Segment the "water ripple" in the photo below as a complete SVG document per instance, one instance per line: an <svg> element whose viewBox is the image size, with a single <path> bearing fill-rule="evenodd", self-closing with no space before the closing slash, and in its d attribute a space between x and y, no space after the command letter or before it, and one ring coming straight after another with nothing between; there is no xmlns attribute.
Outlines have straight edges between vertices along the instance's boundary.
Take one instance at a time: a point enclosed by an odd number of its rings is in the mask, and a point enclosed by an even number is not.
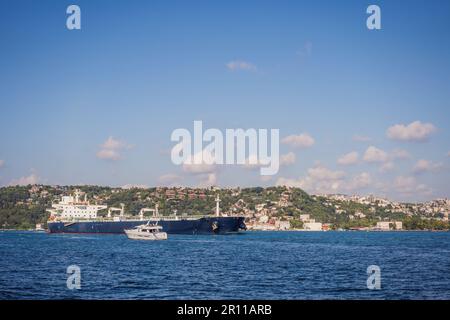
<svg viewBox="0 0 450 320"><path fill-rule="evenodd" d="M280 232L249 232L242 235L218 236L194 236L170 235L169 240L157 242L131 241L122 235L53 235L29 232L0 232L0 299L450 299L450 233L404 232L373 233L361 232L328 232L324 233ZM379 265L382 271L382 289L378 291L368 290L366 286L367 275L366 268L373 264ZM81 269L81 290L69 290L66 286L67 277L66 270L69 265L78 265Z"/></svg>

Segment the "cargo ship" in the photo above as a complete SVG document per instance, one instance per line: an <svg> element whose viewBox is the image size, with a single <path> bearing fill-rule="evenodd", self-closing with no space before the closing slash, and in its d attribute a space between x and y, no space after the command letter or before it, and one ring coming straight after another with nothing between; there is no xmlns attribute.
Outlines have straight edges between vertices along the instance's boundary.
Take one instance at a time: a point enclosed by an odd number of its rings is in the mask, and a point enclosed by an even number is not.
<svg viewBox="0 0 450 320"><path fill-rule="evenodd" d="M142 208L138 216L126 215L123 203L120 208L108 207L104 205L90 204L85 194L84 200L81 200L81 193L77 190L73 196L63 196L60 202L52 204L52 208L46 210L51 214L47 223L48 233L91 233L102 234L106 233L115 234L125 233L124 229L130 229L147 222L161 226L164 232L171 234L224 234L237 233L246 230L246 227L243 216L228 216L221 214L219 205L220 201L219 197L216 198L216 209L215 215L190 215L182 214L181 216L176 214L170 215L160 215L158 209L158 204L153 208ZM108 209L106 216L99 216L98 211ZM145 213L150 213L150 216L146 216Z"/></svg>

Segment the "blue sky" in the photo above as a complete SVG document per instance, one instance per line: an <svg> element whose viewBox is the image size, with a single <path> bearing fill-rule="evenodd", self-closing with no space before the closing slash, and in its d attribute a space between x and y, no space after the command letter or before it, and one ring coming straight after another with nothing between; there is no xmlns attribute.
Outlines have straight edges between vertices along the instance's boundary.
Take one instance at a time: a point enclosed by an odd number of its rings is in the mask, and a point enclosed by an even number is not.
<svg viewBox="0 0 450 320"><path fill-rule="evenodd" d="M401 200L416 201L449 196L450 156L449 102L450 98L450 3L446 1L111 1L18 1L0 2L0 34L2 41L0 56L0 185L33 182L53 184L95 184L119 186L130 184L152 186L165 184L239 186L286 184L300 186L313 193L331 192L375 194ZM288 144L281 144L281 155L295 155L271 180L261 180L258 171L237 167L220 167L196 175L172 164L169 152L174 145L170 140L171 131L178 128L193 129L193 120L202 120L205 128L279 128L281 138L306 134L314 139L313 145L296 148ZM366 27L366 7L375 3L381 7L382 30L369 31ZM82 30L69 31L66 27L66 7L73 3L80 6ZM388 136L388 128L401 125L394 135ZM242 68L230 68L232 62L242 62ZM351 152L346 161L338 159ZM109 153L100 153L105 147Z"/></svg>

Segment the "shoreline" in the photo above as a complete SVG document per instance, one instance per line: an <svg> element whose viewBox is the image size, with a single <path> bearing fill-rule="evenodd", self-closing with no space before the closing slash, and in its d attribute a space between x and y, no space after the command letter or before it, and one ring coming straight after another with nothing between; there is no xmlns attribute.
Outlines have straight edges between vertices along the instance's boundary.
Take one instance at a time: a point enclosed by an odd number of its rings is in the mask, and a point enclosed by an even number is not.
<svg viewBox="0 0 450 320"><path fill-rule="evenodd" d="M397 232L401 233L402 232L450 232L450 230L423 230L419 229L411 230L327 230L327 231L294 229L290 230L247 230L240 233L253 232L278 232L282 233L289 232L294 232L317 233L324 233L331 232L335 233L340 232L374 232L378 233ZM19 229L0 229L0 232L24 232L45 233L49 233L48 230L41 230ZM97 233L100 235L103 233Z"/></svg>

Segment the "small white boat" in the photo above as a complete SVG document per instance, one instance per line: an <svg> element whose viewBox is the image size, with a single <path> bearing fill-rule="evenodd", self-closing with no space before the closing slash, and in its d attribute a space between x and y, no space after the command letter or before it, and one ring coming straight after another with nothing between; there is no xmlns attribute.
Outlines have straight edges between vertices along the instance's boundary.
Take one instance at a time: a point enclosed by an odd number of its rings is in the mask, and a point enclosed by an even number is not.
<svg viewBox="0 0 450 320"><path fill-rule="evenodd" d="M154 225L149 224L149 222L146 224L140 225L132 229L128 229L124 230L126 234L129 239L142 240L167 240L167 234L168 233L160 231L162 230L162 226Z"/></svg>

